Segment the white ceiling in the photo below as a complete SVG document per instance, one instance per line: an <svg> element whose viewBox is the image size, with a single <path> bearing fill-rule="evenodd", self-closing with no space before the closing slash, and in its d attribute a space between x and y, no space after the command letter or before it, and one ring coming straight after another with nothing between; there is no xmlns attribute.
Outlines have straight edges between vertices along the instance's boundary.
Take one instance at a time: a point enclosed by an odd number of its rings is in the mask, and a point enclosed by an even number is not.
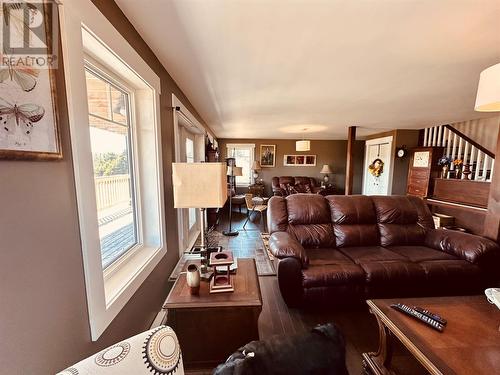
<svg viewBox="0 0 500 375"><path fill-rule="evenodd" d="M307 137L313 139L346 139L346 127L353 124L361 127L357 134L364 135L391 128L421 128L430 125L483 117L473 110L479 73L485 68L500 61L500 0L196 0L115 0L217 136L227 138L298 138L303 128L308 128Z"/></svg>

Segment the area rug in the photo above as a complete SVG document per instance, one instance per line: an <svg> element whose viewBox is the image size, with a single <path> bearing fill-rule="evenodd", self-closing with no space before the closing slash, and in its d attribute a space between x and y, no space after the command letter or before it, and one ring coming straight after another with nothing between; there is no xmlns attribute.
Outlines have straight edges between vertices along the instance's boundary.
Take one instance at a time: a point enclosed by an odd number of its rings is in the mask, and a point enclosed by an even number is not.
<svg viewBox="0 0 500 375"><path fill-rule="evenodd" d="M273 261L274 257L272 253L270 252L268 243L269 241L269 233L261 233L262 247L257 246L256 251L256 262L258 274L260 276L273 276L277 274L275 270Z"/></svg>

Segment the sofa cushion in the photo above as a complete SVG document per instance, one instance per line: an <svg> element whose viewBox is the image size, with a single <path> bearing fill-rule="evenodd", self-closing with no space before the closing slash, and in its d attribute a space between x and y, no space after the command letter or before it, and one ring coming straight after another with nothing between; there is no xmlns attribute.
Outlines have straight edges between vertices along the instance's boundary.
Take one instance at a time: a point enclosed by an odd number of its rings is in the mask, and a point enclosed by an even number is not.
<svg viewBox="0 0 500 375"><path fill-rule="evenodd" d="M300 195L291 195L286 198L289 224L295 225L300 224L331 224L330 211L328 203L322 195L310 195L302 194Z"/></svg>
<svg viewBox="0 0 500 375"><path fill-rule="evenodd" d="M297 239L301 244L303 246L307 248L330 247L335 247L335 238L333 233L333 229L331 224L308 224L306 225L289 225L287 231Z"/></svg>
<svg viewBox="0 0 500 375"><path fill-rule="evenodd" d="M420 295L426 288L426 275L424 270L416 263L405 261L381 261L377 262L368 262L360 264L366 275L366 290L368 298L380 298L387 297Z"/></svg>
<svg viewBox="0 0 500 375"><path fill-rule="evenodd" d="M377 223L377 217L370 197L362 196L328 196L326 198L329 203L336 241L338 247L359 246L371 246L380 244Z"/></svg>
<svg viewBox="0 0 500 375"><path fill-rule="evenodd" d="M354 262L358 264L369 262L378 261L401 261L406 262L407 258L380 246L367 246L365 247L356 247L340 248L339 251L349 258Z"/></svg>
<svg viewBox="0 0 500 375"><path fill-rule="evenodd" d="M477 293L480 289L485 287L482 283L483 278L479 266L473 265L464 260L455 259L453 260L438 260L424 261L419 263L420 267L425 271L429 291L433 291L433 294L438 295L443 293L447 294L451 293L458 294L462 294Z"/></svg>
<svg viewBox="0 0 500 375"><path fill-rule="evenodd" d="M333 248L317 248L313 249L307 249L307 253L309 260L309 264L312 266L322 265L341 264L353 264L353 261L337 249Z"/></svg>
<svg viewBox="0 0 500 375"><path fill-rule="evenodd" d="M365 274L360 266L353 263L340 262L337 264L331 264L310 266L308 269L302 269L303 279L303 288L310 288L326 286L343 285L350 285L363 284L365 281Z"/></svg>
<svg viewBox="0 0 500 375"><path fill-rule="evenodd" d="M449 254L442 251L435 250L431 248L424 246L404 246L391 246L387 248L387 249L404 257L413 262L418 262L434 260L454 260L459 259Z"/></svg>
<svg viewBox="0 0 500 375"><path fill-rule="evenodd" d="M405 245L423 245L425 237L425 229L419 222L419 213L416 208L414 202L405 196L374 196L372 198L377 216L380 238L380 243L382 246Z"/></svg>
<svg viewBox="0 0 500 375"><path fill-rule="evenodd" d="M274 196L269 199L268 204L268 229L271 234L278 231L286 231L288 226L288 215L286 201L284 197Z"/></svg>

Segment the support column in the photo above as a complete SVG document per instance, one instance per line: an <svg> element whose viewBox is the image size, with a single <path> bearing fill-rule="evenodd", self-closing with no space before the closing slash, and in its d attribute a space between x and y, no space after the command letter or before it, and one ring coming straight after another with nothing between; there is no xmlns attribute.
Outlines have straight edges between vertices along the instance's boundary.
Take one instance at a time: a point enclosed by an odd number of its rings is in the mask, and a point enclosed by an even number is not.
<svg viewBox="0 0 500 375"><path fill-rule="evenodd" d="M346 166L345 189L345 195L352 195L353 187L353 180L354 166L353 161L354 143L356 136L356 126L350 126L348 129L347 157Z"/></svg>
<svg viewBox="0 0 500 375"><path fill-rule="evenodd" d="M493 176L490 186L488 205L488 211L484 222L483 235L497 242L500 242L500 160L495 160L494 169L492 170ZM495 159L500 156L500 132L497 139Z"/></svg>

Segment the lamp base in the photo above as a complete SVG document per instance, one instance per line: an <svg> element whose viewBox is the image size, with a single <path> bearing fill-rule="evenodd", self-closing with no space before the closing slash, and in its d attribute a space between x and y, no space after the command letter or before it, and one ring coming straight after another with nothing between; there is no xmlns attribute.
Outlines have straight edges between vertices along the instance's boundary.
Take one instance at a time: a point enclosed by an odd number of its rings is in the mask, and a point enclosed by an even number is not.
<svg viewBox="0 0 500 375"><path fill-rule="evenodd" d="M235 236L239 235L239 232L235 230L233 231L222 231L223 235L228 236Z"/></svg>

